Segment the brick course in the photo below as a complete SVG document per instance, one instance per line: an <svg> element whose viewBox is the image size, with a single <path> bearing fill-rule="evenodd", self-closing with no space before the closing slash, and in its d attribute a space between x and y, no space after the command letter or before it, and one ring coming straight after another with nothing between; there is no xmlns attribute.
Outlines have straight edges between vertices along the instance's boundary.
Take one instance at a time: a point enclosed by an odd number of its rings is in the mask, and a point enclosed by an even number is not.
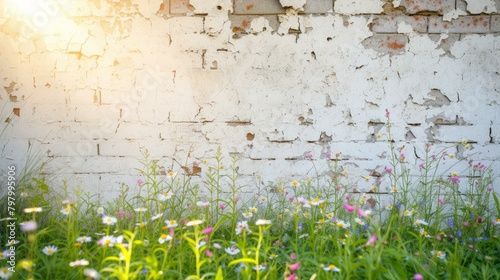
<svg viewBox="0 0 500 280"><path fill-rule="evenodd" d="M429 33L488 33L490 30L490 16L482 15L477 16L465 16L455 19L450 22L446 22L440 17L429 17Z"/></svg>
<svg viewBox="0 0 500 280"><path fill-rule="evenodd" d="M265 14L281 14L285 13L285 10L278 1L270 1L248 0L234 0L234 10L235 14L256 14L260 15Z"/></svg>
<svg viewBox="0 0 500 280"><path fill-rule="evenodd" d="M428 17L422 16L416 16L394 15L388 15L384 16L379 16L375 17L371 25L371 31L379 33L396 33L399 24L404 21L406 23L411 25L414 31L423 33L427 31Z"/></svg>
<svg viewBox="0 0 500 280"><path fill-rule="evenodd" d="M490 23L491 21L490 31L493 32L500 32L500 15L493 15L492 14Z"/></svg>
<svg viewBox="0 0 500 280"><path fill-rule="evenodd" d="M401 7L405 7L407 14L413 14L431 12L435 12L441 15L445 13L454 9L455 7L455 0L402 0L400 4Z"/></svg>

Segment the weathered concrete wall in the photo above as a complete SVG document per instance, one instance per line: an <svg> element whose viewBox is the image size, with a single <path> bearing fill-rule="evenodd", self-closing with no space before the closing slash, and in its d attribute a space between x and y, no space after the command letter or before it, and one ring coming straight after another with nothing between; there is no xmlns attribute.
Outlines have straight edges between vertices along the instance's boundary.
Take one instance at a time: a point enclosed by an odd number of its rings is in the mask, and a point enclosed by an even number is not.
<svg viewBox="0 0 500 280"><path fill-rule="evenodd" d="M387 142L374 136L383 130L385 108L390 110L396 146L402 146L409 162L416 165L426 142L456 143L465 139L473 143L471 151L449 150L458 155L471 154L485 164L496 163L500 154L500 0L495 0L228 0L44 0L23 8L8 1L0 1L0 99L3 105L1 123L8 126L2 137L2 167L22 160L29 147L34 147L51 160L62 175L90 190L111 193L123 182L133 185L137 178L136 168L145 148L168 169L181 170L180 164L191 167L193 161L212 160L218 147L240 157L240 173L244 176L261 175L264 181L310 177L315 174L309 155L320 173L327 169L327 154L341 153L342 165L355 179L388 166Z"/></svg>

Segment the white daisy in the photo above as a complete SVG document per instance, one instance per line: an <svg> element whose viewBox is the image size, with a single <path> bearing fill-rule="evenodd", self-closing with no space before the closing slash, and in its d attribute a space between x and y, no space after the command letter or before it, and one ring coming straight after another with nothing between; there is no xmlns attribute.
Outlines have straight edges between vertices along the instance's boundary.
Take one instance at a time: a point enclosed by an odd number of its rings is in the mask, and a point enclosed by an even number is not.
<svg viewBox="0 0 500 280"><path fill-rule="evenodd" d="M162 234L158 240L159 243L162 244L171 240L172 240L172 236L166 234Z"/></svg>
<svg viewBox="0 0 500 280"><path fill-rule="evenodd" d="M113 217L109 216L104 216L102 219L103 223L107 225L114 225L117 221L117 219Z"/></svg>
<svg viewBox="0 0 500 280"><path fill-rule="evenodd" d="M271 224L273 222L270 220L258 219L260 220L257 220L255 224L258 226L267 225Z"/></svg>
<svg viewBox="0 0 500 280"><path fill-rule="evenodd" d="M77 242L82 243L87 243L92 241L92 237L86 236L80 236L82 237L78 237L76 240Z"/></svg>
<svg viewBox="0 0 500 280"><path fill-rule="evenodd" d="M85 266L89 265L89 261L88 261L84 259L80 259L82 260L77 260L73 262L70 262L69 266L71 267L80 266Z"/></svg>
<svg viewBox="0 0 500 280"><path fill-rule="evenodd" d="M44 247L42 251L44 251L42 252L48 256L52 255L57 251L57 247L53 246L54 245L51 245Z"/></svg>
<svg viewBox="0 0 500 280"><path fill-rule="evenodd" d="M241 251L238 248L233 246L233 247L226 248L225 250L227 254L231 255L235 255L239 253Z"/></svg>
<svg viewBox="0 0 500 280"><path fill-rule="evenodd" d="M170 228L174 228L178 226L177 222L174 220L166 220L164 221L167 227Z"/></svg>
<svg viewBox="0 0 500 280"><path fill-rule="evenodd" d="M159 193L158 199L161 201L165 201L169 199L173 196L173 194L169 192L164 192L160 194Z"/></svg>

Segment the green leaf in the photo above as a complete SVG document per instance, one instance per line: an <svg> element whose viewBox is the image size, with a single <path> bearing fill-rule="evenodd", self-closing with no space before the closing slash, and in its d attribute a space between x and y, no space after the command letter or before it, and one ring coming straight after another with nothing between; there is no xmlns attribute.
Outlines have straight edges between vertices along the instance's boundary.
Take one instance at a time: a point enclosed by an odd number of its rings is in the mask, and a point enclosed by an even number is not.
<svg viewBox="0 0 500 280"><path fill-rule="evenodd" d="M188 241L188 242L196 247L198 245L195 241L194 239L190 238L185 235L184 234L183 238Z"/></svg>
<svg viewBox="0 0 500 280"><path fill-rule="evenodd" d="M500 214L500 202L495 192L492 192L493 196L496 206L498 213L499 216Z"/></svg>
<svg viewBox="0 0 500 280"><path fill-rule="evenodd" d="M223 268L219 267L216 275L215 280L224 280L223 275L222 269Z"/></svg>
<svg viewBox="0 0 500 280"><path fill-rule="evenodd" d="M230 217L228 217L225 215L221 217L219 221L215 224L213 228L214 230L215 231L225 223L229 218Z"/></svg>
<svg viewBox="0 0 500 280"><path fill-rule="evenodd" d="M109 257L107 257L102 261L103 263L109 261L114 261L119 262L120 260L120 258L119 257L111 256Z"/></svg>
<svg viewBox="0 0 500 280"><path fill-rule="evenodd" d="M32 179L37 183L37 187L44 191L44 192L48 192L49 191L49 187L44 181L34 178Z"/></svg>
<svg viewBox="0 0 500 280"><path fill-rule="evenodd" d="M257 261L256 263L255 259L247 258L239 258L241 259L237 259L230 262L229 265L230 266L241 263L241 262L245 262L250 263L257 265Z"/></svg>

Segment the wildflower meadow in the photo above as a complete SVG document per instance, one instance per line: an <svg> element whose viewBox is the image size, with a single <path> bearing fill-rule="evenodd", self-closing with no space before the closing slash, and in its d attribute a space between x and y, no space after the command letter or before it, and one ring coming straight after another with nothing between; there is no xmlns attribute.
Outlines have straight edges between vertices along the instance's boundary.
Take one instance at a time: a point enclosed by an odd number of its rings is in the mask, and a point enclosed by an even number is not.
<svg viewBox="0 0 500 280"><path fill-rule="evenodd" d="M500 279L500 203L494 188L496 175L488 167L470 158L456 155L457 151L468 151L474 145L466 142L449 144L429 144L425 146L426 157L410 163L402 150L392 139L390 115L387 111L385 131L376 135L377 141L386 141L388 150L385 166L363 178L353 178L344 168L339 154L323 155L330 169L315 177L280 180L269 184L260 183L251 186L241 183L238 172L238 158L224 155L220 149L214 162L199 161L202 172L194 176L180 170L165 170L145 151L136 187L122 186L120 195L111 201L101 201L82 188L70 192L66 187L53 186L40 175L35 174L27 180L18 180L15 190L16 212L11 215L3 208L0 240L3 246L0 256L0 279L9 279L284 279ZM308 159L313 168L317 159L312 154ZM359 191L362 184L372 186L364 192ZM15 230L8 229L14 222Z"/></svg>

